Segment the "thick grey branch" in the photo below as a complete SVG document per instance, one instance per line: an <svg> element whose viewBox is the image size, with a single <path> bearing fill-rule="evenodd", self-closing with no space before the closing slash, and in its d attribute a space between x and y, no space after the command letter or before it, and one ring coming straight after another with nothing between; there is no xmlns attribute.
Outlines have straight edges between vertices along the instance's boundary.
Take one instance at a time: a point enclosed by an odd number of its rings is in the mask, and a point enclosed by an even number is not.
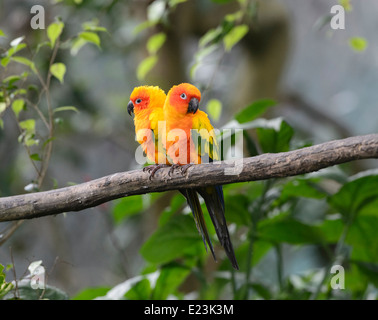
<svg viewBox="0 0 378 320"><path fill-rule="evenodd" d="M169 168L159 170L151 181L148 174L140 170L117 173L77 185L49 191L0 198L0 221L7 221L32 218L72 211L79 211L117 198L153 192L159 192L177 189L211 185L224 184L292 176L316 171L323 168L359 159L378 158L378 134L373 134L332 141L289 152L273 154L265 154L250 158L206 164L196 165L189 168L186 175L182 175L179 171L175 171L171 178L167 175Z"/></svg>

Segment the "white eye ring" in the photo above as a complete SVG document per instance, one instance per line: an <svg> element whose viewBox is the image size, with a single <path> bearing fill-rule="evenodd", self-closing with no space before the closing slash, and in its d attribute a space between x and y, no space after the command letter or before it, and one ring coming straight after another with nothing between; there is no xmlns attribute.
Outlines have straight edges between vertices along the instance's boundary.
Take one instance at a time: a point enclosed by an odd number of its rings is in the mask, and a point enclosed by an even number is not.
<svg viewBox="0 0 378 320"><path fill-rule="evenodd" d="M188 96L184 93L183 92L180 96L181 98L185 100L187 97Z"/></svg>
<svg viewBox="0 0 378 320"><path fill-rule="evenodd" d="M143 100L139 98L137 99L136 99L135 103L138 104L140 104L142 101Z"/></svg>

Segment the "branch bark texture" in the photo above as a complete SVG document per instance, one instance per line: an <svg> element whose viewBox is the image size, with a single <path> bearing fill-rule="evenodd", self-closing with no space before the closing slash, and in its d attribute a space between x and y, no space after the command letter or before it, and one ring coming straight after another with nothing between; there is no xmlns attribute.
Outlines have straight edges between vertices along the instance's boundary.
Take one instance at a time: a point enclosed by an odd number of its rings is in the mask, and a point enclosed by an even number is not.
<svg viewBox="0 0 378 320"><path fill-rule="evenodd" d="M378 158L378 133L332 141L313 146L284 153L264 154L254 157L208 164L194 165L188 169L186 175L182 175L180 170L176 170L170 178L168 174L169 168L160 169L150 181L149 174L139 170L117 173L77 185L43 192L32 193L0 198L0 222L7 221L33 218L73 211L77 211L96 206L114 199L129 196L148 193L203 186L226 184L286 177L314 172L327 167L359 159Z"/></svg>

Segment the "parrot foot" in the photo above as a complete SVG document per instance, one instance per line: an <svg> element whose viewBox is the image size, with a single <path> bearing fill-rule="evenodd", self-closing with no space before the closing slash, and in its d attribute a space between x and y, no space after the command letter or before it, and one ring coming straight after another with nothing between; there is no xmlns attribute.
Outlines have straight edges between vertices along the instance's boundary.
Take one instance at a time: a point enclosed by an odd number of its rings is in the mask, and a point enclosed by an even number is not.
<svg viewBox="0 0 378 320"><path fill-rule="evenodd" d="M148 172L150 174L149 179L149 180L153 180L152 179L157 171L160 169L169 166L166 164L154 164L143 168L143 172Z"/></svg>
<svg viewBox="0 0 378 320"><path fill-rule="evenodd" d="M173 164L170 169L168 173L169 176L171 176L171 175L175 169L179 168L181 166L177 164Z"/></svg>
<svg viewBox="0 0 378 320"><path fill-rule="evenodd" d="M193 163L191 163L181 166L181 171L182 175L185 175L187 171L190 167L194 165Z"/></svg>

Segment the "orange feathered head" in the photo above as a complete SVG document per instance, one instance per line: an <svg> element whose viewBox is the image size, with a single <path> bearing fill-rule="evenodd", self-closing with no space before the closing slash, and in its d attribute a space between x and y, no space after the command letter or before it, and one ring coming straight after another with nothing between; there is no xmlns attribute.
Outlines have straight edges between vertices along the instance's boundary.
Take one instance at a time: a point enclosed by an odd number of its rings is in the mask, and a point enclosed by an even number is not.
<svg viewBox="0 0 378 320"><path fill-rule="evenodd" d="M130 115L133 113L137 114L139 111L144 110L155 108L163 108L166 96L165 92L157 86L142 86L134 88L134 89L130 96L130 100L127 107L127 110Z"/></svg>
<svg viewBox="0 0 378 320"><path fill-rule="evenodd" d="M183 83L172 87L168 93L166 101L171 107L174 107L177 112L184 115L190 113L194 114L198 109L201 98L201 94L199 90L193 85L188 83Z"/></svg>

